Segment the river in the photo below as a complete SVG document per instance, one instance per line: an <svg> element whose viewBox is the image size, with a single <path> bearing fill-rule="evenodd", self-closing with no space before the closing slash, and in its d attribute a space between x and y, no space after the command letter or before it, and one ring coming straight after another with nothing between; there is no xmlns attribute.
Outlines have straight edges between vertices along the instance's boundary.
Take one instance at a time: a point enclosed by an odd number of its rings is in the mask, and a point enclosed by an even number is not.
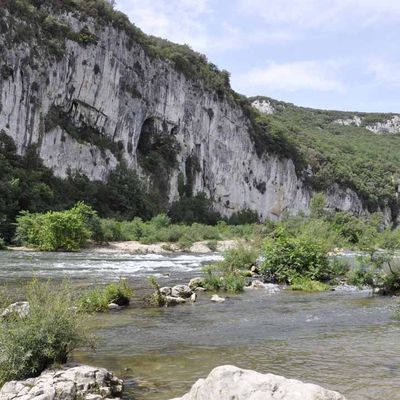
<svg viewBox="0 0 400 400"><path fill-rule="evenodd" d="M367 291L341 292L328 292L312 294L292 292L287 289L273 295L259 288L237 296L231 296L225 303L215 304L210 302L210 294L201 295L197 303L162 309L149 309L132 306L120 312L100 314L94 317L92 323L99 340L97 351L82 351L74 353L74 360L108 368L127 381L128 393L134 395L135 400L166 400L185 393L198 378L206 376L214 366L229 364L315 383L341 392L350 400L383 399L400 400L400 323L392 319L397 299L373 296ZM58 253L0 252L0 282L12 285L33 277L60 279L67 277L76 285L84 285L115 280L121 277L127 278L140 296L148 292L146 275L156 275L163 286L186 282L191 278L200 274L201 265L221 257L217 254L205 255L133 255L118 253L93 253L87 252L68 254Z"/></svg>

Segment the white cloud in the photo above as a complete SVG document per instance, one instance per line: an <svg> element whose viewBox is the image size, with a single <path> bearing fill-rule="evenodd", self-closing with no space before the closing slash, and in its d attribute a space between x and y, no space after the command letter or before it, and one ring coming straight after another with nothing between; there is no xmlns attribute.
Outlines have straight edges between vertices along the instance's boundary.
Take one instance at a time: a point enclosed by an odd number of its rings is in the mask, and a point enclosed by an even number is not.
<svg viewBox="0 0 400 400"><path fill-rule="evenodd" d="M354 31L357 27L364 27L379 23L386 23L395 22L400 20L400 1L396 0L380 0L379 2L375 0L266 0L241 0L237 5L237 10L241 13L263 18L268 24L273 25L285 24L290 28L294 28L298 27L309 28L335 29L339 27Z"/></svg>
<svg viewBox="0 0 400 400"><path fill-rule="evenodd" d="M334 92L342 92L345 90L344 86L337 77L337 72L340 67L340 63L310 60L312 61L301 61L279 64L273 62L269 62L266 68L256 68L243 75L238 78L237 83L242 87L250 86L256 88L263 88L260 93L273 90L280 90L290 92L302 90L307 90L323 92L333 91Z"/></svg>
<svg viewBox="0 0 400 400"><path fill-rule="evenodd" d="M367 74L371 75L378 84L382 84L386 86L400 86L400 62L392 62L379 57L368 60L366 70Z"/></svg>
<svg viewBox="0 0 400 400"><path fill-rule="evenodd" d="M292 41L296 38L288 30L277 27L266 29L256 24L252 26L242 26L240 19L232 18L228 9L221 17L221 10L216 10L217 4L211 0L151 0L118 0L117 7L128 15L132 21L146 33L171 40L176 43L189 44L193 49L206 53L214 50L219 51L233 50L245 48L252 44L260 44L282 43ZM227 7L231 8L232 4L227 2Z"/></svg>
<svg viewBox="0 0 400 400"><path fill-rule="evenodd" d="M165 38L178 43L187 43L197 48L203 48L205 39L203 39L207 36L205 24L203 22L205 17L212 13L212 9L210 0L172 0L168 1L162 0L117 0L117 7L128 15L134 23L142 29L146 33Z"/></svg>

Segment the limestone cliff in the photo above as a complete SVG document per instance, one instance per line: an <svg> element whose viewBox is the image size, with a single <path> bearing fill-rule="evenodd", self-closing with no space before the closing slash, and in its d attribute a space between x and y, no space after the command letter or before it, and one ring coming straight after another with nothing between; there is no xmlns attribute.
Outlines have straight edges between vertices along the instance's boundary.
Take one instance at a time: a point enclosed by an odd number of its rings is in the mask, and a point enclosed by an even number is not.
<svg viewBox="0 0 400 400"><path fill-rule="evenodd" d="M191 79L177 69L171 61L149 56L141 44L134 41L124 31L107 24L100 26L91 18L82 18L71 12L62 12L52 17L76 34L85 34L84 41L65 39L65 47L57 57L49 55L48 48L37 38L15 41L15 27L7 10L3 10L0 29L0 46L2 57L0 61L0 128L14 139L21 154L30 145L36 143L42 160L59 176L66 177L68 170L78 170L93 180L105 180L109 172L122 161L139 172L143 179L161 186L169 203L179 198L179 183L188 185L193 193L203 192L213 200L216 209L224 215L247 208L257 211L262 219L280 217L284 211L292 213L308 210L313 191L304 184L292 160L266 151L263 155L258 154L250 134L251 123L239 104L209 88L200 79ZM328 192L330 206L363 214L364 208L355 194L346 195L346 188ZM170 161L167 170L162 171L146 166L152 153L167 142ZM20 28L28 23L20 20ZM274 112L271 106L267 112Z"/></svg>

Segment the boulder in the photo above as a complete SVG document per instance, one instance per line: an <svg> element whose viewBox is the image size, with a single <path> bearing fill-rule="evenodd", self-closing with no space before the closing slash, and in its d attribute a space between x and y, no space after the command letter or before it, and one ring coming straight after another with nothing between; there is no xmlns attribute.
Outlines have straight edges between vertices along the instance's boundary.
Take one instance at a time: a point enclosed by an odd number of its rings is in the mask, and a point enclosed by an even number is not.
<svg viewBox="0 0 400 400"><path fill-rule="evenodd" d="M191 302L196 302L197 300L197 293L193 293L190 298Z"/></svg>
<svg viewBox="0 0 400 400"><path fill-rule="evenodd" d="M165 296L170 296L172 292L172 288L170 287L164 287L160 288L160 293Z"/></svg>
<svg viewBox="0 0 400 400"><path fill-rule="evenodd" d="M327 390L317 385L286 378L277 375L269 374L263 374L250 370L246 370L227 365L215 368L206 379L199 379L193 386L189 393L185 394L182 398L178 398L173 400L229 400L233 399L238 400L346 400L343 396L337 392Z"/></svg>
<svg viewBox="0 0 400 400"><path fill-rule="evenodd" d="M5 384L0 391L0 399L3 400L69 400L103 400L118 399L122 396L123 384L122 380L114 377L112 373L102 368L96 368L82 365L70 368L66 367L60 370L46 370L38 378L30 378L24 381L12 381Z"/></svg>
<svg viewBox="0 0 400 400"><path fill-rule="evenodd" d="M119 310L121 308L118 304L114 303L110 303L109 305L108 303L108 309L111 311Z"/></svg>
<svg viewBox="0 0 400 400"><path fill-rule="evenodd" d="M172 288L171 296L175 297L190 298L192 294L192 291L189 286L185 285L177 285Z"/></svg>
<svg viewBox="0 0 400 400"><path fill-rule="evenodd" d="M29 311L29 303L25 301L21 302L18 302L14 303L9 306L2 312L1 317L3 319L5 319L13 315L15 315L21 318L24 318L28 315Z"/></svg>
<svg viewBox="0 0 400 400"><path fill-rule="evenodd" d="M191 279L188 285L191 290L193 290L199 287L203 287L204 285L204 279L201 277L196 277Z"/></svg>
<svg viewBox="0 0 400 400"><path fill-rule="evenodd" d="M171 306L175 305L182 304L186 303L186 299L179 297L165 296L165 303L167 306Z"/></svg>
<svg viewBox="0 0 400 400"><path fill-rule="evenodd" d="M224 302L226 299L215 294L211 297L211 301L216 302Z"/></svg>

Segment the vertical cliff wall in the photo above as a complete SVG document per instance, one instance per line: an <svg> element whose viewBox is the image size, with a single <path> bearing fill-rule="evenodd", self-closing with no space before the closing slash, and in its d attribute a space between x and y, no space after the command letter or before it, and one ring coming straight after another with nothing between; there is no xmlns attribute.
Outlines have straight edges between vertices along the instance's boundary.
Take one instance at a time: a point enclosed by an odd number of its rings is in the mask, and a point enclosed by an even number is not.
<svg viewBox="0 0 400 400"><path fill-rule="evenodd" d="M52 17L85 40L66 39L64 48L56 55L49 53L49 47L33 36L28 40L15 40L15 19L13 24L7 11L3 12L0 29L0 46L2 57L0 61L0 128L15 140L19 153L23 153L31 144L37 144L39 153L45 164L61 177L66 177L69 171L79 171L93 180L105 180L109 174L120 162L124 162L164 196L166 204L177 200L182 193L182 186L192 194L203 192L213 200L216 210L226 216L243 209L255 210L262 219L280 217L284 212L295 213L308 210L313 193L297 176L293 161L267 152L259 157L249 133L250 123L239 105L205 86L200 79L189 79L169 61L149 56L143 47L124 32L109 25L98 26L90 17L83 20L69 12ZM354 193L332 189L328 194L330 206L363 213L362 204ZM19 21L20 28L26 25L27 21Z"/></svg>

